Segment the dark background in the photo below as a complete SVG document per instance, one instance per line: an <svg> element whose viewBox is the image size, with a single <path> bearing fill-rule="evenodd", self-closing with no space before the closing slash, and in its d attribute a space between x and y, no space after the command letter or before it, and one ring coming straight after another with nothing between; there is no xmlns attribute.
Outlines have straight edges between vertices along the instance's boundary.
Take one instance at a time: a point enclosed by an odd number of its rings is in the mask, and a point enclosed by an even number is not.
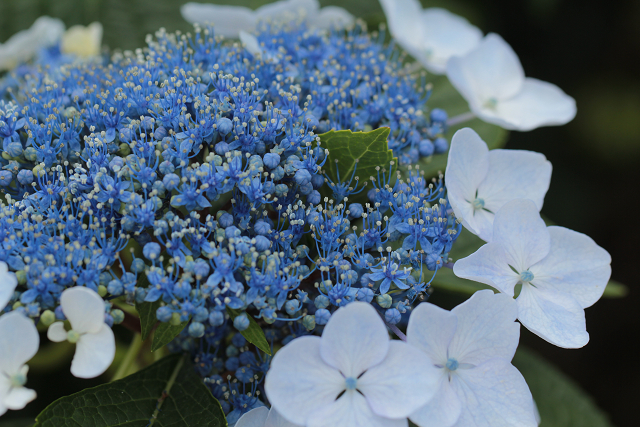
<svg viewBox="0 0 640 427"><path fill-rule="evenodd" d="M539 151L545 154L554 166L552 181L542 213L560 225L585 233L612 254L613 279L628 285L629 293L624 299L604 299L586 311L591 341L584 349L566 350L555 347L534 336L524 329L522 342L545 356L584 388L618 427L638 426L637 408L640 403L640 366L638 354L640 292L637 283L637 247L640 240L640 107L640 2L636 0L471 0L423 1L424 6L443 6L466 17L486 33L500 33L519 55L527 75L557 84L577 100L578 116L566 126L543 128L526 133L512 132L507 147ZM41 14L63 18L67 26L100 20L105 28L103 43L112 48L135 48L143 46L145 35L163 26L169 31L190 29L177 12L182 0L0 0L0 43L19 30L28 27ZM39 390L39 398L28 406L29 415L37 413L56 396L66 395L96 383L58 376L41 377L36 385L32 374L29 385ZM377 0L320 1L322 5L336 4L367 20L372 29L385 20ZM227 1L254 7L260 0Z"/></svg>

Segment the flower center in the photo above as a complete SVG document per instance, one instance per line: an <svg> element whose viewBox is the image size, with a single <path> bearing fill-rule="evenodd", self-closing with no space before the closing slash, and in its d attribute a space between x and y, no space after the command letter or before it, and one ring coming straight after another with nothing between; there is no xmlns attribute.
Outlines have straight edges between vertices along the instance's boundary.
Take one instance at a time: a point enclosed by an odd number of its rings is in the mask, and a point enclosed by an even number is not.
<svg viewBox="0 0 640 427"><path fill-rule="evenodd" d="M526 270L520 273L520 281L523 283L528 283L532 281L534 277L534 275L528 270Z"/></svg>
<svg viewBox="0 0 640 427"><path fill-rule="evenodd" d="M474 199L472 203L471 203L474 210L479 210L484 208L485 204L484 200L481 198L478 198Z"/></svg>
<svg viewBox="0 0 640 427"><path fill-rule="evenodd" d="M449 358L447 361L446 365L445 365L448 370L453 371L457 370L459 366L459 362L454 358Z"/></svg>
<svg viewBox="0 0 640 427"><path fill-rule="evenodd" d="M491 97L485 102L484 107L490 109L495 109L497 106L498 102L497 98L493 97Z"/></svg>
<svg viewBox="0 0 640 427"><path fill-rule="evenodd" d="M345 379L345 385L347 390L355 390L357 386L357 379L352 377L349 377Z"/></svg>
<svg viewBox="0 0 640 427"><path fill-rule="evenodd" d="M13 375L10 379L10 383L12 387L16 388L23 387L26 383L27 379L25 374L24 374L20 372Z"/></svg>
<svg viewBox="0 0 640 427"><path fill-rule="evenodd" d="M80 337L80 334L77 332L73 330L69 330L67 334L67 340L72 344L77 342Z"/></svg>

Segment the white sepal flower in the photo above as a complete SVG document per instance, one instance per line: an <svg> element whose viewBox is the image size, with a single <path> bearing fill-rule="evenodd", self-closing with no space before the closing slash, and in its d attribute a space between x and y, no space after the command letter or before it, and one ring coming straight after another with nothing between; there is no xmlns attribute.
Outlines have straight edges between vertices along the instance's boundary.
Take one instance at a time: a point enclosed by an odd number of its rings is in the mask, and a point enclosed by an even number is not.
<svg viewBox="0 0 640 427"><path fill-rule="evenodd" d="M447 75L452 84L468 102L472 112L482 120L511 130L528 131L542 126L563 125L572 120L576 114L575 100L553 84L532 78L526 78L520 62L515 52L498 34L489 33L476 48L464 56L451 58L447 63L446 69Z"/></svg>
<svg viewBox="0 0 640 427"><path fill-rule="evenodd" d="M578 348L584 346L590 338L586 330L584 309L591 306L602 296L611 274L611 256L586 235L558 226L547 227L542 220L534 203L529 200L515 200L502 207L495 216L493 240L471 255L456 262L453 269L456 276L487 284L513 298L517 283L522 285L520 293L516 298L519 321L531 331L551 343L563 348Z"/></svg>
<svg viewBox="0 0 640 427"><path fill-rule="evenodd" d="M433 397L437 376L437 369L430 365L426 356L416 349L400 341L390 341L385 325L373 307L368 303L354 302L337 310L326 325L321 337L305 336L292 341L276 353L266 376L265 387L268 399L279 413L291 422L309 427L394 427L407 426L406 417Z"/></svg>
<svg viewBox="0 0 640 427"><path fill-rule="evenodd" d="M11 299L17 285L17 278L13 272L8 271L8 265L4 262L0 261L0 312L4 309Z"/></svg>
<svg viewBox="0 0 640 427"><path fill-rule="evenodd" d="M181 8L181 13L184 19L193 24L213 25L215 33L230 38L238 38L241 31L254 32L260 22L266 21L275 22L285 22L297 19L303 19L307 28L314 29L327 29L332 28L341 29L353 25L354 17L343 8L332 6L321 8L317 0L282 0L262 6L254 10L240 6L205 4L191 2L184 4Z"/></svg>
<svg viewBox="0 0 640 427"><path fill-rule="evenodd" d="M33 322L18 312L13 311L0 317L0 415L4 414L8 409L19 410L25 407L28 403L36 398L36 392L24 387L28 368L25 364L36 354L39 347L39 335Z"/></svg>
<svg viewBox="0 0 640 427"><path fill-rule="evenodd" d="M71 366L71 373L75 376L81 378L92 378L101 375L112 363L115 353L115 339L112 330L104 321L105 309L103 300L97 293L87 288L78 286L67 289L61 293L60 302L64 314L71 324L71 331L65 331L63 322L56 322L50 325L47 336L51 341L58 342L67 340L76 344L76 351Z"/></svg>
<svg viewBox="0 0 640 427"><path fill-rule="evenodd" d="M273 408L269 409L265 407L260 407L251 410L240 417L234 427L302 427L288 421L284 418Z"/></svg>
<svg viewBox="0 0 640 427"><path fill-rule="evenodd" d="M78 25L70 27L62 36L61 49L63 53L76 55L81 58L88 58L97 56L100 54L103 31L102 23L94 22L87 26Z"/></svg>
<svg viewBox="0 0 640 427"><path fill-rule="evenodd" d="M539 211L542 207L545 195L549 187L552 168L551 164L542 154L530 151L497 149L489 151L485 142L471 128L463 128L456 132L452 139L445 176L448 198L456 217L461 220L464 227L486 241L491 241L493 233L493 224L495 213L507 202L517 199L531 199Z"/></svg>
<svg viewBox="0 0 640 427"><path fill-rule="evenodd" d="M9 70L20 64L33 58L40 49L57 43L65 30L65 26L61 20L46 16L42 16L37 19L29 29L21 31L15 34L4 43L0 43L0 70Z"/></svg>
<svg viewBox="0 0 640 427"><path fill-rule="evenodd" d="M513 299L501 294L495 294L488 289L474 293L472 297L449 312L430 303L422 303L415 308L410 317L407 329L407 342L424 352L439 372L438 388L434 398L411 415L410 419L419 426L440 427L458 426L491 427L515 426L522 427L536 427L535 413L531 394L523 377L510 362L518 345L520 325L515 322L517 309Z"/></svg>
<svg viewBox="0 0 640 427"><path fill-rule="evenodd" d="M476 47L482 38L482 32L465 19L442 8L428 8L423 10L419 1L415 0L379 0L386 16L390 32L398 44L409 53L428 70L435 74L445 74L447 62L451 57L465 55Z"/></svg>

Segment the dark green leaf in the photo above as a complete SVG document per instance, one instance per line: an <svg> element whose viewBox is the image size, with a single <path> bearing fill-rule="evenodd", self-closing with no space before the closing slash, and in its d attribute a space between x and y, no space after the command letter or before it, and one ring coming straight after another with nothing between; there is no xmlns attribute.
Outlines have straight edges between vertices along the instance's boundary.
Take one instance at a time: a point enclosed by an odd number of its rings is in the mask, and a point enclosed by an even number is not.
<svg viewBox="0 0 640 427"><path fill-rule="evenodd" d="M250 323L249 327L245 330L240 332L245 339L256 346L262 351L267 354L271 355L271 348L269 344L266 339L265 335L262 329L251 315L246 315ZM232 320L243 312L240 310L232 309L227 306L227 312Z"/></svg>
<svg viewBox="0 0 640 427"><path fill-rule="evenodd" d="M377 167L390 169L390 162L394 159L392 150L388 149L387 140L391 129L384 127L368 132L354 132L350 130L332 131L319 135L321 142L321 147L329 150L328 158L323 168L325 173L334 183L341 182L348 182L355 170L355 175L359 177L359 186L368 182L371 176L377 177ZM356 195L350 196L351 202L368 200L366 196L367 189ZM324 190L329 191L328 196L332 193L325 184ZM355 187L357 181L353 180L350 186Z"/></svg>
<svg viewBox="0 0 640 427"><path fill-rule="evenodd" d="M157 322L156 312L160 305L160 300L153 302L143 302L134 304L139 315L141 327L141 333L143 340L146 340ZM147 288L149 285L146 275L140 275L138 279L138 287Z"/></svg>
<svg viewBox="0 0 640 427"><path fill-rule="evenodd" d="M227 423L220 404L213 396L196 373L186 356L174 355L163 359L147 368L120 380L84 390L78 393L57 400L47 407L36 419L35 427L153 427L226 427Z"/></svg>
<svg viewBox="0 0 640 427"><path fill-rule="evenodd" d="M590 397L583 391L569 378L552 365L531 351L521 347L517 352L512 363L518 368L525 378L528 384L538 408L541 418L540 427L612 427L607 415L598 408Z"/></svg>
<svg viewBox="0 0 640 427"><path fill-rule="evenodd" d="M184 330L188 323L188 320L177 325L173 325L169 322L161 322L158 326L154 333L153 338L151 349L152 352L157 350L163 347L169 343Z"/></svg>
<svg viewBox="0 0 640 427"><path fill-rule="evenodd" d="M469 111L469 107L467 102L456 90L445 76L432 76L431 82L433 86L432 94L428 101L427 105L431 108L441 108L445 110L451 118ZM502 147L506 144L509 132L498 126L486 123L478 119L474 119L467 122L462 123L450 127L446 135L449 141L456 131L464 127L469 127L476 131L479 135L487 144L489 149L493 149ZM431 177L437 175L439 171L444 172L447 163L448 155L435 155L429 158L422 158L419 163L420 169L424 171L426 176Z"/></svg>

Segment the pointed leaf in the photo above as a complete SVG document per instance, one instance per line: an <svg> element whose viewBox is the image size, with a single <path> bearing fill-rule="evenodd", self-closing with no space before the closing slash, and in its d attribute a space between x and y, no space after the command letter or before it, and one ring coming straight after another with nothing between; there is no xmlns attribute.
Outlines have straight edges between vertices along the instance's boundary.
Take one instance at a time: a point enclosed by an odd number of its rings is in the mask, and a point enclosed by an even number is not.
<svg viewBox="0 0 640 427"><path fill-rule="evenodd" d="M158 321L156 316L156 312L161 303L159 300L154 302L149 302L135 303L135 307L139 315L141 327L141 333L143 340L146 340L152 331L155 325ZM138 287L147 288L149 284L146 274L139 276L137 284Z"/></svg>
<svg viewBox="0 0 640 427"><path fill-rule="evenodd" d="M152 352L157 350L163 347L168 344L177 336L182 332L187 325L189 321L185 321L177 325L173 325L169 322L165 323L160 323L154 333L151 349Z"/></svg>
<svg viewBox="0 0 640 427"><path fill-rule="evenodd" d="M80 392L57 400L47 407L36 419L35 427L145 427L149 426L223 427L227 425L221 406L195 372L186 355L172 355L161 360L147 368L123 379L84 390Z"/></svg>
<svg viewBox="0 0 640 427"><path fill-rule="evenodd" d="M240 332L245 339L256 346L262 351L267 354L271 355L271 348L269 344L266 339L265 335L262 329L251 315L246 315L250 323L249 327L245 330ZM227 306L227 312L231 318L232 321L239 315L244 311L237 309L232 309Z"/></svg>

